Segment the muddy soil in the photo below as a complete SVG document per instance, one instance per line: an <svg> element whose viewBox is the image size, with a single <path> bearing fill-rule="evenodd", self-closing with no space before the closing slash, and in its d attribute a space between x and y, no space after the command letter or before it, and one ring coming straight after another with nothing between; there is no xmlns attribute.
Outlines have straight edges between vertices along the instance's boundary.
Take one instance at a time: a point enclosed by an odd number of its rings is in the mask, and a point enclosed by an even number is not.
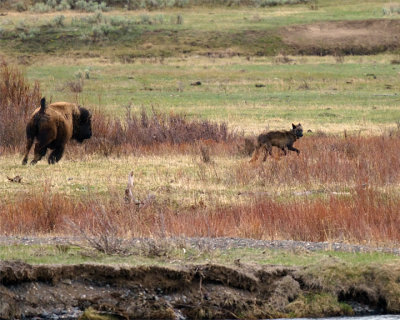
<svg viewBox="0 0 400 320"><path fill-rule="evenodd" d="M362 55L367 54L375 54L387 51L392 51L400 48L400 20L378 19L371 20L349 21L337 21L325 22L303 25L297 25L284 28L281 30L280 34L284 43L290 47L295 54L314 55L323 55L334 54L339 55L358 54Z"/></svg>
<svg viewBox="0 0 400 320"><path fill-rule="evenodd" d="M187 265L173 268L156 266L131 267L127 266L110 266L90 264L76 265L31 265L20 262L10 262L2 261L0 265L0 319L89 319L82 316L83 310L94 309L100 314L112 315L117 319L195 319L276 318L284 316L332 316L370 312L389 313L400 313L400 268L391 269L391 274L397 287L376 281L386 271L379 268L369 269L361 276L359 281L354 280L350 284L336 283L332 286L323 286L324 280L315 278L307 268L299 268L275 266L251 266L238 263L233 267L209 264L201 265ZM325 305L319 297L329 297L330 303Z"/></svg>

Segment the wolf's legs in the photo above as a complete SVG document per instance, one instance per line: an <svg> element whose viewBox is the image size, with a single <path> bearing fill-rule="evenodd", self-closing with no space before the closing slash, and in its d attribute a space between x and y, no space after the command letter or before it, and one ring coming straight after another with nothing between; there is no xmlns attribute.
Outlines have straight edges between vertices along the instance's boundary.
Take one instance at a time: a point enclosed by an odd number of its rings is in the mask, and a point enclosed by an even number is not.
<svg viewBox="0 0 400 320"><path fill-rule="evenodd" d="M294 151L298 154L300 154L300 151L296 148L290 145L288 147L289 150Z"/></svg>
<svg viewBox="0 0 400 320"><path fill-rule="evenodd" d="M265 162L268 156L268 155L272 156L272 144L268 142L263 145L264 153L263 163L264 162Z"/></svg>
<svg viewBox="0 0 400 320"><path fill-rule="evenodd" d="M259 153L262 146L256 146L256 148L253 153L253 155L250 161L250 163L252 163L256 161L257 161L258 157L259 157Z"/></svg>
<svg viewBox="0 0 400 320"><path fill-rule="evenodd" d="M272 156L272 146L268 145L269 144L264 144L264 153L263 162L265 162L268 156L268 155Z"/></svg>

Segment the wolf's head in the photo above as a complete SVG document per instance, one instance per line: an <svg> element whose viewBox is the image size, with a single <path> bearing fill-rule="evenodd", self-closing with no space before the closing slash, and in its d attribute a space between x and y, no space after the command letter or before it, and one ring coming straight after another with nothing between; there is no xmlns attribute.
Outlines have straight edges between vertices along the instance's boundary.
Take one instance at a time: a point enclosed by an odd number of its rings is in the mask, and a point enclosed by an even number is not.
<svg viewBox="0 0 400 320"><path fill-rule="evenodd" d="M296 125L292 123L292 132L297 136L295 137L299 138L303 136L303 129L300 123L297 125Z"/></svg>

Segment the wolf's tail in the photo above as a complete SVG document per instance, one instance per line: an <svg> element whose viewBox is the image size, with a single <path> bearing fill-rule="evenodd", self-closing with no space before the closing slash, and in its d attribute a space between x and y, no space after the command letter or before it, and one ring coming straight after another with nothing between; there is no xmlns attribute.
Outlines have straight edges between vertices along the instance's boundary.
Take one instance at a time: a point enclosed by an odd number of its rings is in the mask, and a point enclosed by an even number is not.
<svg viewBox="0 0 400 320"><path fill-rule="evenodd" d="M43 97L40 102L41 106L39 111L40 113L44 113L46 108L46 101L45 97Z"/></svg>

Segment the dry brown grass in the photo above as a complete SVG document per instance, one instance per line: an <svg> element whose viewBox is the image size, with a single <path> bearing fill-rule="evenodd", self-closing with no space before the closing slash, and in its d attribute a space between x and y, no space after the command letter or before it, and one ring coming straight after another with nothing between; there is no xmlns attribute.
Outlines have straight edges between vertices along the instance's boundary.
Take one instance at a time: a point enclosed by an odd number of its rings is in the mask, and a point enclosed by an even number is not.
<svg viewBox="0 0 400 320"><path fill-rule="evenodd" d="M100 192L86 193L84 197L74 197L62 192L66 185L65 179L58 180L59 189L55 190L48 183L36 182L33 178L19 189L10 187L8 179L0 206L0 232L4 234L71 234L78 232L106 233L112 229L113 236L211 236L230 236L272 239L291 239L309 241L337 241L398 243L400 239L398 206L400 178L400 135L397 129L375 136L311 134L297 141L295 145L302 153L298 156L293 154L283 157L276 152L263 163L249 164L249 156L244 137L228 130L226 125L203 120L187 120L185 116L155 112L136 115L130 113L128 109L124 120L109 118L95 111L93 119L93 138L82 146L71 145L65 159L69 177L73 169L77 173L75 177L77 186L87 182L79 180L79 176L90 170L90 159L79 166L68 166L68 160L82 160L83 155L92 154L102 158L109 157L110 161L122 155L161 155L167 164L171 155L193 154L202 161L193 163L190 170L177 169L172 177L160 168L154 169L151 188L142 185L142 195L151 189L159 192L155 201L139 206L135 203L125 204L123 192L110 188L106 195ZM18 70L3 64L1 76L0 125L1 151L14 152L23 148L21 141L28 112L40 100L40 91L37 83L31 88ZM177 202L177 198L191 191L196 202L189 205L187 199ZM136 171L145 180L149 165ZM59 176L63 166L54 166L55 170L45 170ZM207 197L197 198L197 187ZM107 180L116 178L117 172L109 174ZM196 188L186 189L187 184L197 184ZM21 170L10 164L10 171ZM76 228L65 228L73 224Z"/></svg>
<svg viewBox="0 0 400 320"><path fill-rule="evenodd" d="M257 198L240 205L203 208L201 204L191 209L177 210L164 204L153 203L139 209L136 204L125 204L122 197L116 196L110 201L95 198L82 201L77 201L59 194L55 194L45 190L42 194L25 194L12 203L0 204L0 230L2 234L44 234L53 233L66 235L84 232L91 234L105 234L112 229L113 236L128 237L134 236L139 237L187 236L196 237L243 237L261 239L288 239L308 241L345 241L359 243L398 243L400 239L398 208L400 204L399 197L382 193L372 188L361 187L344 196L332 195L316 198L298 198L285 202L267 197ZM66 228L71 220L77 228ZM103 212L100 220L97 212Z"/></svg>
<svg viewBox="0 0 400 320"><path fill-rule="evenodd" d="M25 132L26 123L31 111L38 105L41 98L39 84L34 82L33 86L29 84L20 70L7 64L6 62L0 60L0 146L4 148L14 148L21 145Z"/></svg>

